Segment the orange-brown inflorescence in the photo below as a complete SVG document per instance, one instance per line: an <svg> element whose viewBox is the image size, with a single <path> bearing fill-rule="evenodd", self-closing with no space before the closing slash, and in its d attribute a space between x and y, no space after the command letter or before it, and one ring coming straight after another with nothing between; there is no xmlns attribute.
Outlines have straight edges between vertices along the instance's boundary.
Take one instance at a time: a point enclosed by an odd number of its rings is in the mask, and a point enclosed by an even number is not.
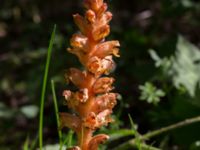
<svg viewBox="0 0 200 150"><path fill-rule="evenodd" d="M97 135L93 136L94 131L102 126L107 124L112 121L110 116L113 108L116 104L117 93L113 93L109 92L113 89L114 78L104 76L109 74L113 69L115 65L112 56L119 57L118 48L120 45L118 41L105 41L105 37L109 35L110 31L110 27L108 24L112 18L111 12L107 11L107 4L102 1L104 0L84 0L84 5L86 9L85 15L83 16L76 14L73 16L76 24L80 30L80 32L73 35L70 41L71 47L67 49L71 53L75 54L85 69L84 71L74 68L69 69L67 74L68 78L79 90L75 92L68 90L64 90L63 95L67 103L68 107L72 109L77 114L60 113L61 123L62 127L68 127L74 130L78 137L78 145L70 149L77 150L97 150L99 144L100 144L109 138L108 135L102 134Z"/></svg>

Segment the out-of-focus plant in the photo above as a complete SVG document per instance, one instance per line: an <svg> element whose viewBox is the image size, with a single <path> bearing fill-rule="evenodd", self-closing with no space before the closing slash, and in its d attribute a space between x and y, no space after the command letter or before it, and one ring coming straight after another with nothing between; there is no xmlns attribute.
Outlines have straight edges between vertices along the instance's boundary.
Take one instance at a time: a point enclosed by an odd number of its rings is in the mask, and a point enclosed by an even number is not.
<svg viewBox="0 0 200 150"><path fill-rule="evenodd" d="M159 89L152 84L153 83L147 82L143 85L140 85L139 88L141 90L141 94L140 99L141 100L147 101L149 103L153 103L155 105L159 103L160 102L160 98L164 96L165 96L165 92L163 90Z"/></svg>
<svg viewBox="0 0 200 150"><path fill-rule="evenodd" d="M141 94L140 99L148 102L149 103L157 104L164 95L168 99L173 93L170 92L176 88L177 92L178 90L182 91L175 93L177 97L177 99L179 95L189 95L190 97L186 96L189 100L193 100L199 96L195 93L198 93L199 77L199 63L198 65L199 59L199 52L198 48L179 35L178 40L176 47L176 51L174 56L160 58L154 50L150 50L150 54L152 58L153 58L155 62L155 66L161 69L161 79L159 75L152 79L154 81L160 82L160 87L163 87L164 90L159 89L155 86L154 86L152 82L147 82L143 85L140 85L139 88L141 90ZM169 125L153 131L149 131L149 132L143 135L139 134L137 130L134 138L125 142L112 150L127 150L133 148L146 150L147 149L158 150L160 149L155 147L150 144L146 144L145 140L146 141L150 139L163 133L195 123L200 122L200 116L198 115L197 117L189 118L174 124ZM190 150L198 149L198 141L197 141L191 145ZM172 97L173 101L176 97ZM172 101L172 103L177 105L176 103ZM173 108L177 108L175 105ZM179 109L183 109L180 106ZM162 77L165 76L165 78ZM188 88L191 87L191 89ZM180 99L177 100L180 101ZM162 146L159 147L162 148ZM183 102L178 102L181 103Z"/></svg>
<svg viewBox="0 0 200 150"><path fill-rule="evenodd" d="M174 55L169 57L160 58L157 53L153 50L150 50L150 54L152 58L155 62L155 66L161 69L162 73L166 78L166 79L171 80L173 86L177 88L178 90L182 91L186 94L188 94L191 98L191 103L197 104L200 105L200 102L198 98L199 97L200 77L200 50L196 46L192 44L181 36L178 36L178 41L176 45L176 50Z"/></svg>

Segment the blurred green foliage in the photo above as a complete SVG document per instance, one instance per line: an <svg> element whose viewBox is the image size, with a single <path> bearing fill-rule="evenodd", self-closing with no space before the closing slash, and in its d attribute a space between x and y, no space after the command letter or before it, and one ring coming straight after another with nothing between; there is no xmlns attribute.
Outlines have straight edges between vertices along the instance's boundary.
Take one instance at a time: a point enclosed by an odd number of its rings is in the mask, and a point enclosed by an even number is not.
<svg viewBox="0 0 200 150"><path fill-rule="evenodd" d="M199 76L200 72L199 68L200 24L200 2L196 0L154 0L150 1L146 0L135 1L125 0L107 0L110 9L114 15L111 25L111 34L108 39L118 39L121 43L121 55L120 59L116 59L117 67L113 75L116 79L115 90L120 93L122 97L114 111L116 114L116 122L108 127L101 130L98 132L105 131L111 133L111 137L123 137L118 141L108 142L107 148L115 146L135 136L126 133L131 127L128 115L130 113L134 121L138 126L139 133L145 133L150 130L156 129L200 114L199 103L199 98L200 94L199 87ZM48 43L53 25L56 24L58 29L56 35L49 76L55 80L59 106L59 111L69 111L63 103L62 91L71 86L66 84L63 77L64 71L70 67L80 67L78 60L72 55L67 53L65 49L69 46L69 40L72 34L77 31L72 19L71 15L78 12L83 13L81 5L81 0L51 0L47 1L33 0L0 0L0 7L0 78L0 144L1 150L20 149L28 147L23 144L29 134L29 142L37 137L38 125L38 115L39 99L41 91L43 72ZM151 140L147 144L165 149L195 150L198 149L200 136L198 132L200 129L199 123L175 130ZM45 144L53 144L58 143L57 129L52 96L50 89L50 82L48 83L47 95L45 100L44 133ZM161 101L156 105L149 104L144 101L139 101L141 94L144 94L146 100L153 95L154 98L149 100L154 102ZM157 89L162 89L165 95L161 94L156 94ZM138 89L139 85L144 85L142 92ZM149 49L154 49L149 55ZM145 89L150 92L143 93ZM114 132L121 128L122 131ZM153 85L145 85L148 82Z"/></svg>
<svg viewBox="0 0 200 150"><path fill-rule="evenodd" d="M145 100L149 103L151 103L155 105L157 105L160 101L161 97L164 97L165 95L164 91L160 90L162 89L157 89L152 83L148 82L147 81L144 85L140 85L139 88L141 90L141 94L140 98L141 100Z"/></svg>

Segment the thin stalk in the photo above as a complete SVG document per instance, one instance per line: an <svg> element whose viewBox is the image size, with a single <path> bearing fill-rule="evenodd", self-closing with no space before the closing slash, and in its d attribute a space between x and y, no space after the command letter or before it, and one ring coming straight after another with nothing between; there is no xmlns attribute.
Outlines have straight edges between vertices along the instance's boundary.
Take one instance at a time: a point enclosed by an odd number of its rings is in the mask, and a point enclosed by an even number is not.
<svg viewBox="0 0 200 150"><path fill-rule="evenodd" d="M58 108L57 99L55 91L55 87L54 80L51 80L51 86L53 97L55 112L56 118L58 129L59 141L60 145L60 149L58 150L62 150L63 143L62 138L62 131L59 129L60 127L59 113Z"/></svg>
<svg viewBox="0 0 200 150"><path fill-rule="evenodd" d="M142 140L146 140L161 134L166 132L169 131L185 126L191 124L195 123L200 122L200 116L196 116L198 117L190 118L185 120L171 125L161 128L157 130L152 131L146 134L140 136L141 141ZM136 139L134 139L136 138L132 139L120 145L116 148L112 149L115 150L126 150L126 148L131 146L131 147L135 145L136 143Z"/></svg>
<svg viewBox="0 0 200 150"><path fill-rule="evenodd" d="M67 137L64 142L65 145L66 143L67 147L71 147L72 145L72 141L74 132L71 130L69 130Z"/></svg>
<svg viewBox="0 0 200 150"><path fill-rule="evenodd" d="M40 150L42 150L43 144L43 121L44 105L44 101L46 93L46 88L48 75L50 62L52 51L55 35L56 29L56 25L54 25L54 27L53 31L51 35L51 39L50 40L48 49L47 53L47 57L46 62L44 75L43 79L42 90L40 102L40 109L39 124L39 144Z"/></svg>
<svg viewBox="0 0 200 150"><path fill-rule="evenodd" d="M200 122L200 116L196 117L188 119L187 119L183 121L170 125L166 127L164 127L154 131L152 131L142 136L143 139L148 139L156 136L168 131L178 128L188 125L193 123Z"/></svg>
<svg viewBox="0 0 200 150"><path fill-rule="evenodd" d="M33 141L30 146L30 150L35 150L36 149L36 145L38 141L38 134Z"/></svg>
<svg viewBox="0 0 200 150"><path fill-rule="evenodd" d="M28 136L25 141L23 146L23 150L29 150L29 146L28 148L29 144L30 141Z"/></svg>

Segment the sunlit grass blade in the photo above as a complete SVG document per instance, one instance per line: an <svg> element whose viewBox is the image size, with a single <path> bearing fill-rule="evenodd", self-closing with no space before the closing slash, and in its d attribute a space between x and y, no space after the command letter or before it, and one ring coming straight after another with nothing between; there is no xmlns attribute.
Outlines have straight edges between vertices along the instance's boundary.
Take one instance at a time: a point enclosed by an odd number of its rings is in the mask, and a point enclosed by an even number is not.
<svg viewBox="0 0 200 150"><path fill-rule="evenodd" d="M23 150L29 150L29 146L28 148L29 144L29 137L27 137L25 141L23 146Z"/></svg>
<svg viewBox="0 0 200 150"><path fill-rule="evenodd" d="M51 80L51 86L53 97L54 104L55 110L56 119L58 128L59 141L60 145L60 150L62 150L63 143L62 138L62 131L59 129L60 127L59 112L58 108L57 99L55 91L55 87L54 80Z"/></svg>
<svg viewBox="0 0 200 150"><path fill-rule="evenodd" d="M69 130L69 131L66 138L64 142L64 146L66 143L67 148L71 147L72 145L73 136L74 132L71 130Z"/></svg>
<svg viewBox="0 0 200 150"><path fill-rule="evenodd" d="M55 35L56 29L56 25L54 25L54 27L49 44L47 53L47 57L46 62L44 75L43 80L42 89L40 103L40 109L39 124L39 144L40 150L42 150L43 144L43 121L44 105L44 101L46 93L46 88L48 75L50 62L52 51Z"/></svg>
<svg viewBox="0 0 200 150"><path fill-rule="evenodd" d="M36 149L36 145L38 141L38 135L37 135L30 145L30 149L28 150L35 150Z"/></svg>

